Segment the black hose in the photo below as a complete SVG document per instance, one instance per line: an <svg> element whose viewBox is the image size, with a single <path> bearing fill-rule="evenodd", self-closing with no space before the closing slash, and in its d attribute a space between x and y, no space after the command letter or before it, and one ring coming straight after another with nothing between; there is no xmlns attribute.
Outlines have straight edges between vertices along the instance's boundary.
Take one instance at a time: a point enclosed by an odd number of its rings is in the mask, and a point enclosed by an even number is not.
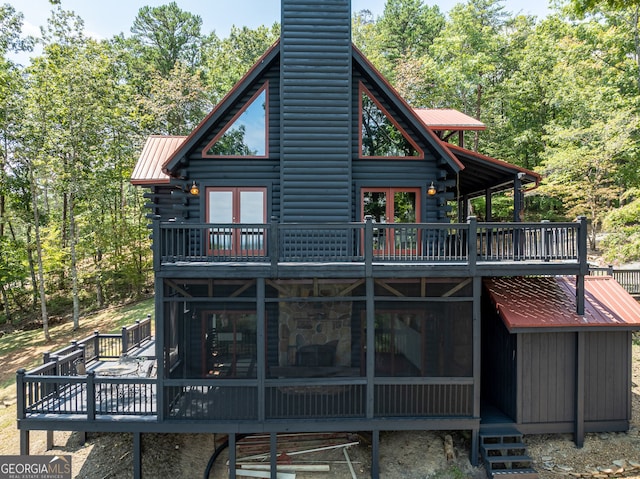
<svg viewBox="0 0 640 479"><path fill-rule="evenodd" d="M206 468L204 474L204 479L208 479L216 459L220 455L223 450L229 446L229 440L227 439L219 446L215 450L209 460ZM240 440L248 435L246 434L236 435L236 440Z"/></svg>

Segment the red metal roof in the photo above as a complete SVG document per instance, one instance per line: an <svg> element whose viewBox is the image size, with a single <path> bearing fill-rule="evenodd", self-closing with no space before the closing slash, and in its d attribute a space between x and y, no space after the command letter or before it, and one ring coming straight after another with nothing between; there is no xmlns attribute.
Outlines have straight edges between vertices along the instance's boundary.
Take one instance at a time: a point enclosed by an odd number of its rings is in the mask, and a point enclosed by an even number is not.
<svg viewBox="0 0 640 479"><path fill-rule="evenodd" d="M185 140L186 136L170 136L152 135L147 139L133 172L131 178L131 183L135 185L164 184L169 182L169 178L162 170L163 165Z"/></svg>
<svg viewBox="0 0 640 479"><path fill-rule="evenodd" d="M586 276L585 281L585 313L583 317L576 313L576 290L574 277L529 277L485 279L484 283L488 289L492 300L507 328L512 332L524 329L549 328L561 328L567 330L572 330L585 328L620 327L628 329L640 329L640 304L619 285L611 276Z"/></svg>
<svg viewBox="0 0 640 479"><path fill-rule="evenodd" d="M486 130L486 125L474 118L454 109L425 109L417 108L413 110L423 123L434 130Z"/></svg>

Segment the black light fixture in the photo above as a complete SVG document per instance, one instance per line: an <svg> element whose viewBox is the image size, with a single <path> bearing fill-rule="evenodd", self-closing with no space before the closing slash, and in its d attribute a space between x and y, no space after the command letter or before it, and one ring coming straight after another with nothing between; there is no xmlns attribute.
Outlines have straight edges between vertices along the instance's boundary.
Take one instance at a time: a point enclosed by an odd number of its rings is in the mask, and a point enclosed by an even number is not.
<svg viewBox="0 0 640 479"><path fill-rule="evenodd" d="M433 180L427 190L427 194L428 196L432 196L436 195L437 191L437 189L433 182Z"/></svg>
<svg viewBox="0 0 640 479"><path fill-rule="evenodd" d="M189 189L190 194L194 195L195 196L199 195L200 190L195 181L195 179Z"/></svg>

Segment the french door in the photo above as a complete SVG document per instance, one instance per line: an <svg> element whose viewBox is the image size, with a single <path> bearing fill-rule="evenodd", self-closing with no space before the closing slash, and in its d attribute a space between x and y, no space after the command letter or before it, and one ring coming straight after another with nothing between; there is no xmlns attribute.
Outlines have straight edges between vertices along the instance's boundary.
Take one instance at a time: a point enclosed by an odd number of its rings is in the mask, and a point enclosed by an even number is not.
<svg viewBox="0 0 640 479"><path fill-rule="evenodd" d="M266 188L214 187L206 189L207 201L207 222L215 225L210 228L208 252L213 255L232 255L252 256L265 255L265 229L261 225L266 224Z"/></svg>
<svg viewBox="0 0 640 479"><path fill-rule="evenodd" d="M403 226L403 224L420 222L420 188L362 188L361 209L364 217L371 216L374 223L374 253L378 255L393 256L408 256L417 254L420 242L418 229L414 227Z"/></svg>

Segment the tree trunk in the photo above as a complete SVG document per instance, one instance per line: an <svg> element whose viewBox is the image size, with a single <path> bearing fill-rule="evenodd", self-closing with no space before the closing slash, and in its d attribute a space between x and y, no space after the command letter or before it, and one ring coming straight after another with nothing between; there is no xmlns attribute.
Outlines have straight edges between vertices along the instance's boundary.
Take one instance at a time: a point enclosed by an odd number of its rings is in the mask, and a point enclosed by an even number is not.
<svg viewBox="0 0 640 479"><path fill-rule="evenodd" d="M35 264L33 256L32 239L31 234L31 225L28 225L26 230L27 248L27 255L29 268L32 284L32 308L35 312L37 306L38 300L38 292L37 288L38 282L36 276L36 271Z"/></svg>
<svg viewBox="0 0 640 479"><path fill-rule="evenodd" d="M69 206L69 238L71 257L72 296L73 304L73 331L77 330L79 327L79 310L78 277L77 264L76 241L75 221L74 202L74 195L71 193L68 200Z"/></svg>
<svg viewBox="0 0 640 479"><path fill-rule="evenodd" d="M9 324L11 324L12 319L11 315L11 311L9 305L9 301L5 285L1 285L0 290L2 295L2 299L5 313L6 321Z"/></svg>
<svg viewBox="0 0 640 479"><path fill-rule="evenodd" d="M46 300L46 295L43 270L42 251L42 246L40 236L40 232L39 217L37 199L37 191L32 169L30 171L30 180L34 221L36 244L38 268L39 291L40 297L41 311L43 327L43 332L46 340L50 341L51 339L49 331L48 316Z"/></svg>

